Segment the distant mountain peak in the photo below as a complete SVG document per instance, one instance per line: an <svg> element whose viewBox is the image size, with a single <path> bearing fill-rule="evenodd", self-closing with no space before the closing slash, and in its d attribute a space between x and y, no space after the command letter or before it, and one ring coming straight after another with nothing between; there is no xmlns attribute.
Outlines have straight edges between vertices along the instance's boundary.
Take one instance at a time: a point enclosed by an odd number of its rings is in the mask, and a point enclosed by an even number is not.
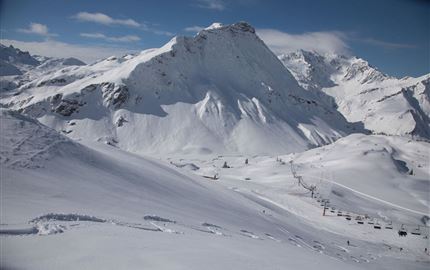
<svg viewBox="0 0 430 270"><path fill-rule="evenodd" d="M203 31L218 30L233 30L247 32L255 33L255 30L249 23L242 21L241 22L235 23L234 24L224 25L220 23L214 23L212 24L208 27L203 30Z"/></svg>
<svg viewBox="0 0 430 270"><path fill-rule="evenodd" d="M319 95L329 104L335 102L338 109L349 121L354 122L358 121L363 122L366 128L378 134L403 135L410 135L430 139L429 103L429 90L428 77L413 78L409 77L400 79L386 75L360 57L331 54L322 54L301 50L287 54L282 54L278 56L282 63L293 75L302 87Z"/></svg>

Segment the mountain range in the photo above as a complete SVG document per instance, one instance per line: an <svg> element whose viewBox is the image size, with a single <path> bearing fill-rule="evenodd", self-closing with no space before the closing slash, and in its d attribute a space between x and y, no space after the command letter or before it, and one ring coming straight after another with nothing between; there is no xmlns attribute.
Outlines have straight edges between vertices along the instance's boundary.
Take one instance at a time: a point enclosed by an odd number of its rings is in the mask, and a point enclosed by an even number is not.
<svg viewBox="0 0 430 270"><path fill-rule="evenodd" d="M331 143L344 136L355 132L395 135L407 135L422 139L429 139L429 75L418 78L398 79L385 75L360 58L337 55L321 55L315 52L300 51L276 56L256 34L254 29L247 22L224 26L216 24L201 31L194 37L176 37L161 48L145 50L138 54L112 57L87 65L76 59L37 59L15 48L2 46L2 58L8 65L15 65L21 72L27 69L26 73L16 76L6 84L7 91L3 91L1 101L4 106L37 118L43 123L76 139L103 141L126 150L141 153L292 153Z"/></svg>

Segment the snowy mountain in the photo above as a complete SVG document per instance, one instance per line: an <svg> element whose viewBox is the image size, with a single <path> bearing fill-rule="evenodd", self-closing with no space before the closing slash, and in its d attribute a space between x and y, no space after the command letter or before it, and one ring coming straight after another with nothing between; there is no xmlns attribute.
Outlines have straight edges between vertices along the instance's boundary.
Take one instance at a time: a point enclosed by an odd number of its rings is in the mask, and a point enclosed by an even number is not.
<svg viewBox="0 0 430 270"><path fill-rule="evenodd" d="M227 26L215 23L191 37L176 37L161 48L145 50L138 54L107 58L88 65L74 58L61 59L30 55L12 47L3 47L0 62L0 145L1 214L0 231L0 269L354 269L428 269L429 256L426 250L430 233L429 200L430 181L429 136L429 76L399 79L387 76L359 58L302 51L276 57L246 22Z"/></svg>
<svg viewBox="0 0 430 270"><path fill-rule="evenodd" d="M280 55L279 58L298 81L302 87L318 95L329 104L335 105L339 111L351 122L362 122L365 128L377 134L400 135L410 135L420 138L430 139L430 85L430 74L417 78L408 77L399 79L385 75L362 59L354 57L350 57L331 54L321 55L315 52L301 51Z"/></svg>
<svg viewBox="0 0 430 270"><path fill-rule="evenodd" d="M254 29L245 22L224 26L217 24L200 32L194 37L176 37L159 49L146 50L137 55L128 55L121 58L112 57L87 66L63 68L55 72L46 73L23 85L14 94L2 99L3 105L39 119L43 123L60 131L75 139L100 140L129 151L141 153L221 153L225 152L258 153L285 153L301 151L316 146L327 144L353 131L361 131L360 126L348 123L339 112L319 100L318 96L311 92L303 90L278 59L256 35Z"/></svg>
<svg viewBox="0 0 430 270"><path fill-rule="evenodd" d="M8 47L0 44L0 76L20 75L24 72L32 67L36 66L40 64L40 62L31 56L28 52L24 52L12 46Z"/></svg>
<svg viewBox="0 0 430 270"><path fill-rule="evenodd" d="M13 90L41 76L41 74L48 74L66 67L79 66L83 66L85 63L75 58L55 58L42 56L32 55L28 52L24 52L12 46L7 47L1 44L0 45L0 93Z"/></svg>
<svg viewBox="0 0 430 270"><path fill-rule="evenodd" d="M17 48L15 48L11 45L8 47L0 43L0 60L2 70L1 71L0 76L20 75L31 70L37 69L40 71L48 71L54 69L58 69L65 66L80 66L85 65L85 63L73 57L69 58L55 58L42 56L32 55L28 52L24 52ZM12 72L13 67L19 71ZM6 66L12 66L8 70Z"/></svg>
<svg viewBox="0 0 430 270"><path fill-rule="evenodd" d="M4 45L0 44L0 59L2 60L10 63L19 65L19 64L23 65L36 66L40 64L40 62L33 57L31 56L29 52L24 52L17 48L14 48L12 45L8 47Z"/></svg>

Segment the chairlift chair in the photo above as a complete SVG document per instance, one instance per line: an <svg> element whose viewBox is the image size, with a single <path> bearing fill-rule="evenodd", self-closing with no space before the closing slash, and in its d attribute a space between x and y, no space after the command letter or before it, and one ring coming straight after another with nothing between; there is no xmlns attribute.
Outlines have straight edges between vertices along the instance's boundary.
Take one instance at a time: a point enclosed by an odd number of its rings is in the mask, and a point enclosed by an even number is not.
<svg viewBox="0 0 430 270"><path fill-rule="evenodd" d="M398 232L399 236L406 236L407 234L406 228L405 230L403 223L402 225Z"/></svg>
<svg viewBox="0 0 430 270"><path fill-rule="evenodd" d="M421 235L420 229L419 225L418 228L412 231L411 234L416 235Z"/></svg>
<svg viewBox="0 0 430 270"><path fill-rule="evenodd" d="M385 229L393 229L392 222L388 223L385 227Z"/></svg>
<svg viewBox="0 0 430 270"><path fill-rule="evenodd" d="M381 229L381 225L378 223L377 222L374 226L374 229Z"/></svg>

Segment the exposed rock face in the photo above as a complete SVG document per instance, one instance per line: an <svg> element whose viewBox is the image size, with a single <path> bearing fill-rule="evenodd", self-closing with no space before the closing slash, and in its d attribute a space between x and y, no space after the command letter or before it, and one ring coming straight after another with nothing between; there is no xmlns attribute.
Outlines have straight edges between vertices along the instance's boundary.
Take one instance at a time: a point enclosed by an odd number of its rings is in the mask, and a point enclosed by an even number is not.
<svg viewBox="0 0 430 270"><path fill-rule="evenodd" d="M54 112L55 112L63 116L69 116L71 115L78 110L79 107L83 105L84 104L80 103L76 100L72 100L62 99L59 104L54 108Z"/></svg>
<svg viewBox="0 0 430 270"><path fill-rule="evenodd" d="M111 107L115 109L117 109L121 107L127 100L129 96L129 92L127 86L123 85L117 85L113 83L101 83L100 86L102 93L104 101L107 107Z"/></svg>

